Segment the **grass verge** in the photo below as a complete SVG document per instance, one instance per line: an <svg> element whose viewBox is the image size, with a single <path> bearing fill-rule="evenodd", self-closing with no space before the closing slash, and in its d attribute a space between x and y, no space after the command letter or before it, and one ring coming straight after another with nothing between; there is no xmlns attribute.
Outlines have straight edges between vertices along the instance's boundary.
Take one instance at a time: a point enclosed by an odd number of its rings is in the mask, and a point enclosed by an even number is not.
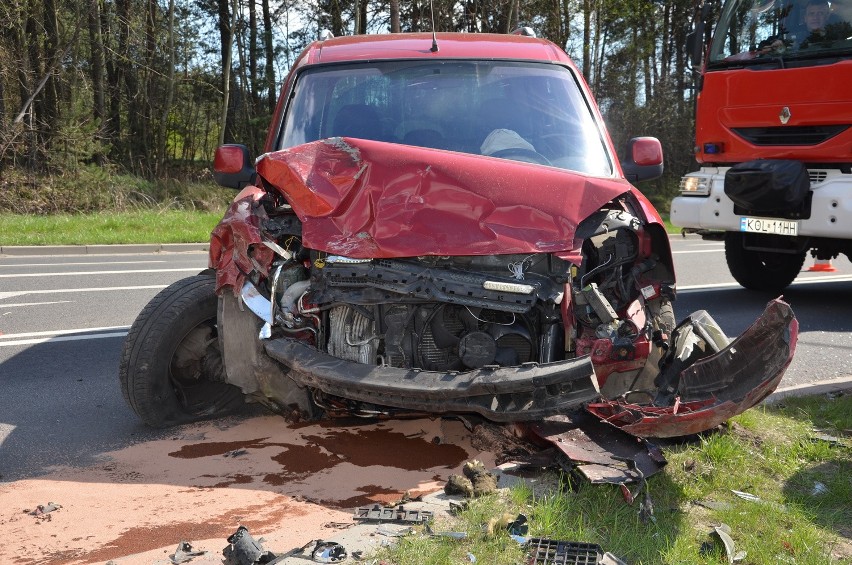
<svg viewBox="0 0 852 565"><path fill-rule="evenodd" d="M825 564L852 562L852 451L848 437L839 445L818 438L815 428L838 436L852 429L852 395L829 399L825 397L786 400L786 406L755 408L733 419L724 430L705 434L696 439L665 447L669 465L648 481L655 508L655 522L642 523L637 512L638 502L628 507L617 486L585 484L562 476L562 488L541 492L523 481L505 493L477 499L453 521L432 526L435 531L465 531L468 538L457 540L416 534L403 538L396 548L385 550L381 557L397 565L469 563L471 553L478 563L509 564L524 562L523 549L502 530L495 535L484 534L483 525L497 515L524 513L529 519L531 537L595 543L632 564L716 564L727 561L718 540L707 554L700 551L703 543L713 541L708 532L723 522L730 526L737 550L748 552L743 563L751 565L786 563ZM734 496L731 490L745 491L761 497L759 503ZM713 502L714 510L698 504Z"/></svg>
<svg viewBox="0 0 852 565"><path fill-rule="evenodd" d="M35 215L0 214L0 246L37 245L84 245L107 244L180 243L208 242L211 232L225 211L159 210L152 209L121 212L102 212L82 214Z"/></svg>

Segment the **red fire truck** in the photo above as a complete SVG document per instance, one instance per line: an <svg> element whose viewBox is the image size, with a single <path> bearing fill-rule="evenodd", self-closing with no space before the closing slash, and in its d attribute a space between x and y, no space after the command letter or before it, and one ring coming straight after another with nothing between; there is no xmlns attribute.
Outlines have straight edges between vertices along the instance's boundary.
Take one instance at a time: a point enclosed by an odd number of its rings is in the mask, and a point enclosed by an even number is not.
<svg viewBox="0 0 852 565"><path fill-rule="evenodd" d="M701 168L681 178L681 195L672 200L671 223L707 237L724 235L727 264L733 276L744 288L777 292L790 284L800 271L809 250L817 260L827 260L852 251L852 24L852 0L828 3L824 0L726 0L709 41L702 43L704 21L698 21L695 57L703 65L697 88L695 157ZM703 10L705 18L713 10Z"/></svg>

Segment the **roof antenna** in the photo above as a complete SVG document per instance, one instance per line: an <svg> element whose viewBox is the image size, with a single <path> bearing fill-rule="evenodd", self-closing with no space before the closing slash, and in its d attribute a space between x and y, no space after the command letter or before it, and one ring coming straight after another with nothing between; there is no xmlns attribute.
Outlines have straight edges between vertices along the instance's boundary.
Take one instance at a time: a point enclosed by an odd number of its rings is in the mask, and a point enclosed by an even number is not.
<svg viewBox="0 0 852 565"><path fill-rule="evenodd" d="M430 0L430 11L432 31L432 45L430 51L434 53L438 52L439 48L437 42L434 19L434 15L433 0Z"/></svg>

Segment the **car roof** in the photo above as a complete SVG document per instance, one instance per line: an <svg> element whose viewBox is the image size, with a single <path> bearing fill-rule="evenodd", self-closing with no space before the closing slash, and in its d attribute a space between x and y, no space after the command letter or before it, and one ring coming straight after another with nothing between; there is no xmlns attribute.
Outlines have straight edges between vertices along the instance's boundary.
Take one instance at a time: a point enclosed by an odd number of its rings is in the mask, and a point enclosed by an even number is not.
<svg viewBox="0 0 852 565"><path fill-rule="evenodd" d="M432 52L432 33L404 33L399 34L375 34L340 37L314 42L307 47L299 63L310 65L343 62L359 60L446 59L450 58L487 60L491 59L510 60L526 60L572 64L567 55L554 44L546 40L527 36L513 35L470 33L436 33L438 52Z"/></svg>

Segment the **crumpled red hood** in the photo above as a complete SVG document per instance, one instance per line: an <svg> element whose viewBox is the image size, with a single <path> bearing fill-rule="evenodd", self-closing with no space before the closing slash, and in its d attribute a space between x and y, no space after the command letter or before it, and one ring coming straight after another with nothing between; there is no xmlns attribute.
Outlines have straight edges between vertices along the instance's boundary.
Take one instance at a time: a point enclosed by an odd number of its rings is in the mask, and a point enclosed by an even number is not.
<svg viewBox="0 0 852 565"><path fill-rule="evenodd" d="M352 138L330 138L263 155L256 165L260 176L281 192L303 223L303 243L306 247L355 258L382 258L430 255L476 255L565 251L571 249L577 225L603 205L632 188L625 180L594 178L564 170L501 159Z"/></svg>

